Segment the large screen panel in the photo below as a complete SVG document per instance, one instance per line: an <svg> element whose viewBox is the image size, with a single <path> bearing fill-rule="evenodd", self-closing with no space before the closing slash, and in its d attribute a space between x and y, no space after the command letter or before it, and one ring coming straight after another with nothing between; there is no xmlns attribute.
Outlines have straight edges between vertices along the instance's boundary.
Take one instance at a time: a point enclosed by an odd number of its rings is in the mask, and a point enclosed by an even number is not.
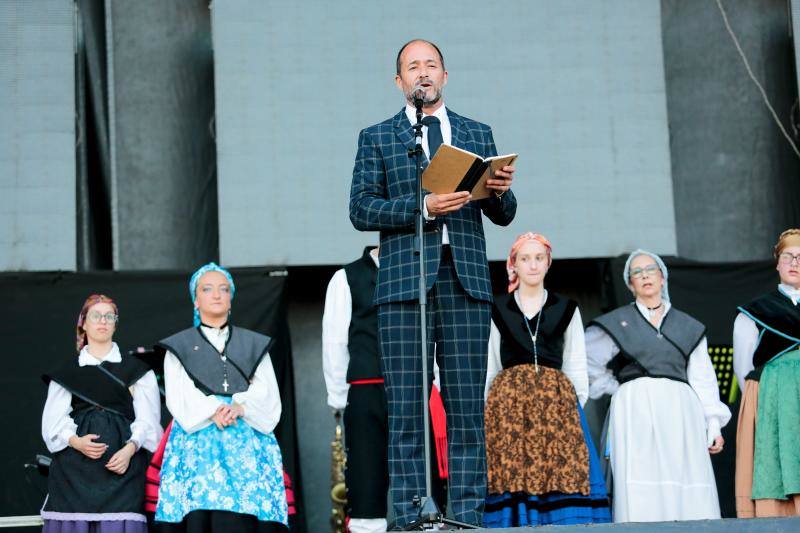
<svg viewBox="0 0 800 533"><path fill-rule="evenodd" d="M74 35L75 7L71 0L45 0L34 2L23 0L0 1L0 270L74 270L76 266L76 200Z"/></svg>
<svg viewBox="0 0 800 533"><path fill-rule="evenodd" d="M287 265L336 264L355 258L364 244L377 241L377 235L355 232L348 219L348 197L359 130L397 113L405 103L394 83L396 50L415 36L432 40L441 46L450 79L445 91L445 104L456 112L492 125L499 152L520 153L514 188L520 206L511 228L498 228L486 222L489 259L503 259L515 235L529 229L546 234L553 242L557 258L613 256L639 246L672 255L676 249L661 33L660 4L657 0L464 1L457 3L429 0L419 10L407 2L317 1L213 2L212 26L215 61L216 117L221 261L233 265L283 264Z"/></svg>

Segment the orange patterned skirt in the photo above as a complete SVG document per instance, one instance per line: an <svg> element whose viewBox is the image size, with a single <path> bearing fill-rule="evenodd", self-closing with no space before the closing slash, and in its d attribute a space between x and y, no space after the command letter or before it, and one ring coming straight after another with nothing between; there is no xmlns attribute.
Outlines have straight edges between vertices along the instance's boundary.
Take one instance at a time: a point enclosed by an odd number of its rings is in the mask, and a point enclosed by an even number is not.
<svg viewBox="0 0 800 533"><path fill-rule="evenodd" d="M552 492L589 494L589 457L577 407L577 400L573 385L561 371L540 365L537 373L533 364L512 366L500 372L493 382L485 408L485 421L488 493L521 492L531 495L539 495Z"/></svg>

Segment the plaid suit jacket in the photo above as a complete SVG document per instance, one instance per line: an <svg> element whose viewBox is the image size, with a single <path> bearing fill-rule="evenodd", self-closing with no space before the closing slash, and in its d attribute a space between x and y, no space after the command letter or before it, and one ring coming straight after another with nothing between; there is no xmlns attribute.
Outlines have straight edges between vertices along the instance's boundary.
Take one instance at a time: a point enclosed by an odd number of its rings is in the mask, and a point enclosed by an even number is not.
<svg viewBox="0 0 800 533"><path fill-rule="evenodd" d="M408 149L415 147L412 127L403 108L397 115L360 132L350 196L350 219L356 229L362 231L380 231L380 265L375 295L375 305L417 299L419 262L414 253L415 168L413 159L408 157ZM492 302L492 293L485 247L482 212L495 224L506 226L513 220L516 210L516 201L512 192L508 191L499 199L495 197L469 203L459 210L426 223L424 233L426 281L429 291L435 282L441 255L441 227L446 224L454 262L459 281L467 293L475 299ZM452 136L452 145L486 157L497 155L490 127L448 110Z"/></svg>

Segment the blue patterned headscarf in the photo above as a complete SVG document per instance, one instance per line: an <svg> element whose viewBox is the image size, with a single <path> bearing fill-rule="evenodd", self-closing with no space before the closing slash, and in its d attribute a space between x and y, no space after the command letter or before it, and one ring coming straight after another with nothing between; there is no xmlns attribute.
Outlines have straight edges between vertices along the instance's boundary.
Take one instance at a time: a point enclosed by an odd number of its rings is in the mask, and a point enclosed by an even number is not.
<svg viewBox="0 0 800 533"><path fill-rule="evenodd" d="M669 302L670 301L668 289L668 272L665 264L661 258L657 254L641 249L637 249L629 255L624 268L623 275L626 286L630 287L631 283L630 276L631 264L633 259L638 256L643 255L647 256L653 259L661 271L663 278L663 283L661 291L662 300Z"/></svg>
<svg viewBox="0 0 800 533"><path fill-rule="evenodd" d="M235 292L235 287L232 276L227 270L213 262L211 262L199 268L192 276L189 283L189 289L193 305L197 298L196 292L197 286L201 277L208 272L214 271L221 272L227 279L230 285L231 297L232 302ZM201 324L201 320L199 311L195 306L193 324L195 328Z"/></svg>

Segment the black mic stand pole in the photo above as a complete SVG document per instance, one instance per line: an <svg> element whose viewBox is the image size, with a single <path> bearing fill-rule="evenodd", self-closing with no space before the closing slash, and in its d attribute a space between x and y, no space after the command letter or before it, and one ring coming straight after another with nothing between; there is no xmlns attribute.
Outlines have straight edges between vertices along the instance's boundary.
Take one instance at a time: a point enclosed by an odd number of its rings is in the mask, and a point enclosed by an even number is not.
<svg viewBox="0 0 800 533"><path fill-rule="evenodd" d="M416 122L413 126L415 134L415 147L408 152L409 157L415 159L416 181L416 199L414 252L419 258L418 302L420 317L420 334L422 365L422 386L424 446L425 486L425 497L415 496L413 502L419 509L418 518L404 527L403 531L414 531L431 529L438 524L447 524L462 529L477 529L477 526L445 518L440 511L432 494L432 478L429 401L430 387L428 375L427 320L427 292L425 266L424 228L422 184L422 159L424 155L422 144L422 118L423 98L418 94L425 89L417 89L414 93L414 103L416 110Z"/></svg>

